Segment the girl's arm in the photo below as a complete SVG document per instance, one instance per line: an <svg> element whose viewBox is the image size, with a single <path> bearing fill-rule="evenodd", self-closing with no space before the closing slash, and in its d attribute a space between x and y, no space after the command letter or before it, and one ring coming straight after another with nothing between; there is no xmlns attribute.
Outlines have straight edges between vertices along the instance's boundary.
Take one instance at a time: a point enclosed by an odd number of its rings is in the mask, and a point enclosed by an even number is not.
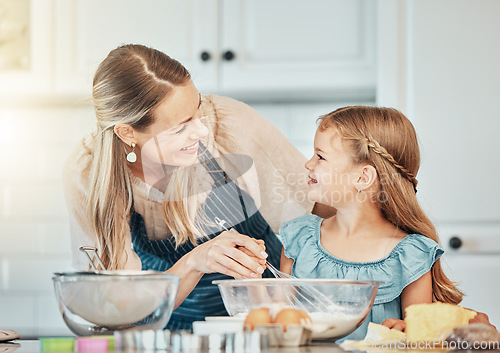
<svg viewBox="0 0 500 353"><path fill-rule="evenodd" d="M423 275L418 279L405 287L401 295L401 306L402 310L403 318L405 317L405 309L410 305L415 304L428 303L432 303L433 296L432 295L432 276L430 271ZM403 320L397 319L387 319L381 324L389 328L394 329L401 331L405 331L405 324Z"/></svg>
<svg viewBox="0 0 500 353"><path fill-rule="evenodd" d="M431 272L429 271L423 275L418 279L407 286L403 291L401 295L401 303L403 318L405 317L405 310L408 306L413 304L430 303L433 301L432 280Z"/></svg>
<svg viewBox="0 0 500 353"><path fill-rule="evenodd" d="M429 271L417 280L406 287L401 294L401 302L403 314L403 319L405 316L405 310L409 305L423 303L432 303L432 277L430 271ZM404 332L405 326L404 321L397 319L387 319L382 324L387 327L397 329ZM470 320L469 323L484 323L496 329L496 327L490 323L488 316L484 313L478 311L476 317Z"/></svg>
<svg viewBox="0 0 500 353"><path fill-rule="evenodd" d="M285 256L284 252L284 248L282 247L281 257L280 266L280 271L281 271L290 275L291 275L291 271L294 260L289 258Z"/></svg>

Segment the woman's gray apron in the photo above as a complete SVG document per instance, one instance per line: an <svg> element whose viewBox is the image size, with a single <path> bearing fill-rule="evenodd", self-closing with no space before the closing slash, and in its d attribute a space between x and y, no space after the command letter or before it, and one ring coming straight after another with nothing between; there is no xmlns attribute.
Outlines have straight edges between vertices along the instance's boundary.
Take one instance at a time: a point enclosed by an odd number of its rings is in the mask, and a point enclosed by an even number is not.
<svg viewBox="0 0 500 353"><path fill-rule="evenodd" d="M233 182L221 168L218 163L200 143L200 154L199 159L214 180L214 185L204 205L204 211L207 218L213 220L217 217L228 222L240 233L265 241L266 251L269 255L268 260L275 266L279 268L282 246L276 235L255 206L253 199ZM212 280L228 279L233 278L217 273L204 275L193 291L173 313L166 327L171 330L191 330L193 321L203 320L207 316L228 316L217 286L212 284ZM183 256L195 247L190 241L175 249L175 239L150 240L147 235L143 219L140 214L133 211L130 224L133 248L142 261L142 270L166 271ZM199 244L214 238L221 233L222 229L218 225L208 237L199 240ZM262 276L273 277L267 269Z"/></svg>

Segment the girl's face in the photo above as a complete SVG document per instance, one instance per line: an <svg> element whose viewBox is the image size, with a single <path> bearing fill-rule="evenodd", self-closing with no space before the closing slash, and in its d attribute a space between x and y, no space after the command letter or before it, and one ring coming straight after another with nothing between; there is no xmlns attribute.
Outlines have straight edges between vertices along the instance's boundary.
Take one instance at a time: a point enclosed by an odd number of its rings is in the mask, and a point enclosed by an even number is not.
<svg viewBox="0 0 500 353"><path fill-rule="evenodd" d="M305 167L309 170L308 193L308 198L312 201L332 206L338 206L352 200L357 191L353 184L359 176L359 170L355 169L352 162L352 158L343 141L341 136L336 128L330 127L323 131L317 130L314 141L314 154L312 158L306 162Z"/></svg>
<svg viewBox="0 0 500 353"><path fill-rule="evenodd" d="M154 122L144 131L136 133L139 161L144 166L166 165L175 166L185 166L192 165L197 157L200 139L208 135L208 129L204 122L200 108L201 104L201 96L190 80L188 84L174 87L166 99L160 103L154 112Z"/></svg>

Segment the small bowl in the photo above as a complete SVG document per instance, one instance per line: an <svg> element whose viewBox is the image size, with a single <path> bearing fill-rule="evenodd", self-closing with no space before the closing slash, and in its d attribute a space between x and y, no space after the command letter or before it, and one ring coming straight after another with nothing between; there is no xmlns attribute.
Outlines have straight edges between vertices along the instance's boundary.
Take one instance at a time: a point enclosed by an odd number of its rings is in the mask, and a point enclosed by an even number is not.
<svg viewBox="0 0 500 353"><path fill-rule="evenodd" d="M69 329L78 336L83 336L112 334L113 331L133 328L150 329L163 329L170 317L174 307L180 278L174 275L153 271L99 271L93 272L54 273L53 281L56 295L62 317Z"/></svg>
<svg viewBox="0 0 500 353"><path fill-rule="evenodd" d="M308 328L312 330L312 339L339 339L348 335L363 323L371 309L379 286L379 282L373 281L345 280L319 279L294 279L273 278L269 279L221 280L212 282L218 285L226 309L231 316L240 317L245 317L251 310L264 307L269 308L272 318L284 307L294 307L306 311L311 318L312 323L303 323Z"/></svg>

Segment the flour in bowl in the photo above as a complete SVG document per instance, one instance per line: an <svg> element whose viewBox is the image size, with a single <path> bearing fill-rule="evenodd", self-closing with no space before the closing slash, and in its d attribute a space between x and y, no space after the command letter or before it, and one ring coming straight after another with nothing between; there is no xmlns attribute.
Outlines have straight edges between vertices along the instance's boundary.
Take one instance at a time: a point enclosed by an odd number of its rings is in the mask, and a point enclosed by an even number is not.
<svg viewBox="0 0 500 353"><path fill-rule="evenodd" d="M325 339L347 335L353 331L364 317L364 315L351 315L340 312L335 313L335 312L328 313L320 312L309 313L312 323L305 326L312 330L313 339Z"/></svg>

